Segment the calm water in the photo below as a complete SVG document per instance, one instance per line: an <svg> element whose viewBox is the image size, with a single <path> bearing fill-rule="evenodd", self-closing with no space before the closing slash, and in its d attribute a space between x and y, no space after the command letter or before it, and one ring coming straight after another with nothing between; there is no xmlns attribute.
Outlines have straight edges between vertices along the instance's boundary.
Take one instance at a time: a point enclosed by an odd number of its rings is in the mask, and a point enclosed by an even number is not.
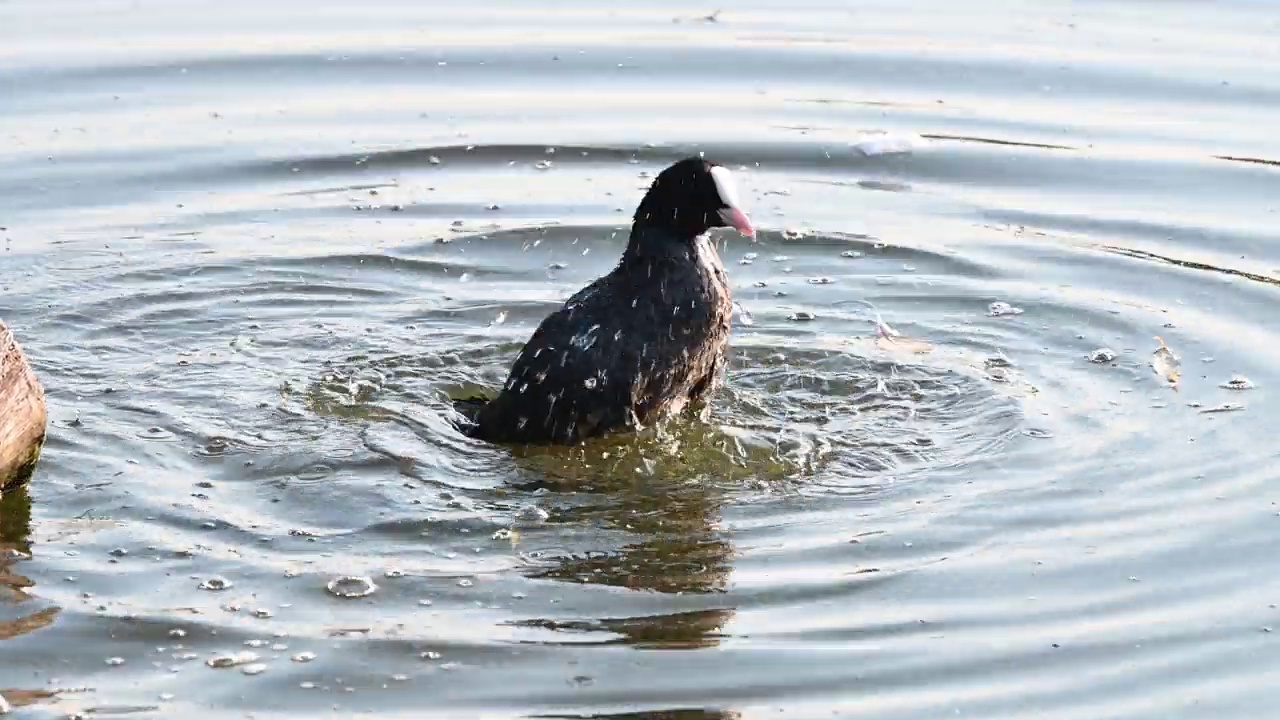
<svg viewBox="0 0 1280 720"><path fill-rule="evenodd" d="M293 718L372 716L414 718L1262 718L1280 702L1280 448L1276 447L1280 279L1280 10L1272 2L920 2L742 1L733 6L559 2L408 3L1 0L0 13L0 314L22 338L49 391L52 432L33 487L0 501L0 689L18 717ZM617 261L632 210L653 173L698 150L734 168L762 237L717 236L740 303L729 378L713 424L571 450L515 452L471 442L452 428L449 395L496 384L539 318ZM1176 391L1151 368L1158 336L1181 358ZM345 575L371 577L378 590L364 598L335 597L325 585ZM859 137L882 130L912 147L888 155ZM255 652L251 664L210 668L212 656ZM902 337L877 340L877 315Z"/></svg>

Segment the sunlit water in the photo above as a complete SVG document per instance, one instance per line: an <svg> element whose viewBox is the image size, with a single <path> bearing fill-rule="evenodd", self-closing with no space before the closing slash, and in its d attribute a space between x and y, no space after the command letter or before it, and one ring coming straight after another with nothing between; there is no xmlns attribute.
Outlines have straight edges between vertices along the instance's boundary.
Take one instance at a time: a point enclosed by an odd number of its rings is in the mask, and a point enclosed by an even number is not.
<svg viewBox="0 0 1280 720"><path fill-rule="evenodd" d="M1280 689L1280 488L1276 475L1280 167L1280 11L1269 3L745 2L735 6L483 3L120 2L0 1L0 315L20 336L48 389L52 424L48 450L31 488L0 500L0 687L17 717L294 718L330 717L903 718L1265 718L1275 710ZM761 241L716 234L738 303L730 372L710 426L683 425L570 450L491 448L459 434L449 397L494 387L539 319L618 259L631 211L655 172L698 151L735 168ZM1151 367L1158 335L1180 358L1176 391ZM216 668L213 657L253 653Z"/></svg>

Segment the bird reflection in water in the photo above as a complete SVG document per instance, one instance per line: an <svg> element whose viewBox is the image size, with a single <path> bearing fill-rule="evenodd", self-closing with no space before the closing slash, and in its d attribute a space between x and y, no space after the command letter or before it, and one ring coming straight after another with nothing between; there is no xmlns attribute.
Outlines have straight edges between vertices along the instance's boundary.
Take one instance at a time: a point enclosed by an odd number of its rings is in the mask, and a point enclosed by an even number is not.
<svg viewBox="0 0 1280 720"><path fill-rule="evenodd" d="M719 526L721 507L734 482L751 473L746 467L728 462L727 440L713 430L693 423L639 436L616 438L570 449L526 447L516 451L516 463L532 480L521 485L525 491L541 488L572 493L573 506L553 512L547 523L598 529L597 542L609 542L610 548L542 556L544 564L527 571L532 578L602 585L671 594L707 596L709 608L658 615L590 620L530 619L519 624L570 633L609 632L619 637L604 642L646 648L685 649L716 646L735 609L713 598L726 592L734 548Z"/></svg>
<svg viewBox="0 0 1280 720"><path fill-rule="evenodd" d="M4 492L0 497L0 657L6 656L5 643L34 632L51 624L57 618L59 607L30 608L37 602L30 593L34 581L17 572L20 563L31 557L32 547L30 540L31 532L32 502L26 487L20 486ZM54 693L45 689L28 690L0 687L0 694L10 706L16 708L49 699Z"/></svg>

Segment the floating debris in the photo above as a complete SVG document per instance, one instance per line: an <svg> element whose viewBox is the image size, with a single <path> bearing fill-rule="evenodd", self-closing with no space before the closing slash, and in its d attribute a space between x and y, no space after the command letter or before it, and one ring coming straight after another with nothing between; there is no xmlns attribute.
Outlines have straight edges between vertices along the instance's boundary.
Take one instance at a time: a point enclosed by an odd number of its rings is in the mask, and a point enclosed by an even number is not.
<svg viewBox="0 0 1280 720"><path fill-rule="evenodd" d="M219 576L213 576L201 582L198 589L213 591L221 591L226 590L234 586L234 582Z"/></svg>
<svg viewBox="0 0 1280 720"><path fill-rule="evenodd" d="M1092 351L1087 355L1089 362L1097 364L1103 364L1112 362L1116 360L1117 356L1115 351L1107 347L1103 347Z"/></svg>
<svg viewBox="0 0 1280 720"><path fill-rule="evenodd" d="M783 239L791 241L798 240L804 237L805 233L803 231L794 229L784 229L781 234Z"/></svg>
<svg viewBox="0 0 1280 720"><path fill-rule="evenodd" d="M1023 310L1013 306L1006 302L1001 301L997 301L991 303L988 307L988 314L993 317L1010 316L1014 316L1023 314Z"/></svg>
<svg viewBox="0 0 1280 720"><path fill-rule="evenodd" d="M250 651L238 651L240 652L216 655L210 658L206 661L206 665L212 668L227 668L256 662L260 657L257 653Z"/></svg>
<svg viewBox="0 0 1280 720"><path fill-rule="evenodd" d="M1235 375L1230 379L1219 386L1230 390L1249 390L1255 387L1254 383L1246 377L1241 375Z"/></svg>
<svg viewBox="0 0 1280 720"><path fill-rule="evenodd" d="M831 278L823 276L823 277L808 278L808 283L814 285L824 285L831 284L834 282Z"/></svg>
<svg viewBox="0 0 1280 720"><path fill-rule="evenodd" d="M356 598L365 597L374 593L378 588L371 578L363 576L343 576L332 580L326 585L328 592L336 596L346 598Z"/></svg>
<svg viewBox="0 0 1280 720"><path fill-rule="evenodd" d="M789 316L789 320L799 322L804 322L816 320L816 315L808 312L796 312Z"/></svg>
<svg viewBox="0 0 1280 720"><path fill-rule="evenodd" d="M310 651L303 651L293 655L291 659L293 662L302 663L310 662L317 657L315 653Z"/></svg>
<svg viewBox="0 0 1280 720"><path fill-rule="evenodd" d="M1161 337L1156 335L1155 339L1160 345L1153 353L1150 364L1154 372L1171 387L1177 391L1180 374L1180 360L1165 343Z"/></svg>
<svg viewBox="0 0 1280 720"><path fill-rule="evenodd" d="M858 258L863 256L863 252L851 250L841 251L841 257L846 258Z"/></svg>

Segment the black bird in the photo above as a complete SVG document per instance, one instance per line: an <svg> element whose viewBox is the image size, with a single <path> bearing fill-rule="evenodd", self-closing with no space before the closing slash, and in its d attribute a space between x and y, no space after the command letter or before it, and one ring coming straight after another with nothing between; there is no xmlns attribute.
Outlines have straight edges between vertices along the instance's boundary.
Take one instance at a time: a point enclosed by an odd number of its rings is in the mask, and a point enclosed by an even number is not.
<svg viewBox="0 0 1280 720"><path fill-rule="evenodd" d="M617 267L570 297L561 308L544 319L518 355L499 395L482 406L465 432L476 439L499 443L567 444L656 423L689 407L705 418L710 400L719 386L730 329L732 298L724 268L706 232L713 227L731 227L754 239L754 230L739 201L731 173L726 167L692 156L670 166L656 177L635 212L628 244Z"/></svg>

